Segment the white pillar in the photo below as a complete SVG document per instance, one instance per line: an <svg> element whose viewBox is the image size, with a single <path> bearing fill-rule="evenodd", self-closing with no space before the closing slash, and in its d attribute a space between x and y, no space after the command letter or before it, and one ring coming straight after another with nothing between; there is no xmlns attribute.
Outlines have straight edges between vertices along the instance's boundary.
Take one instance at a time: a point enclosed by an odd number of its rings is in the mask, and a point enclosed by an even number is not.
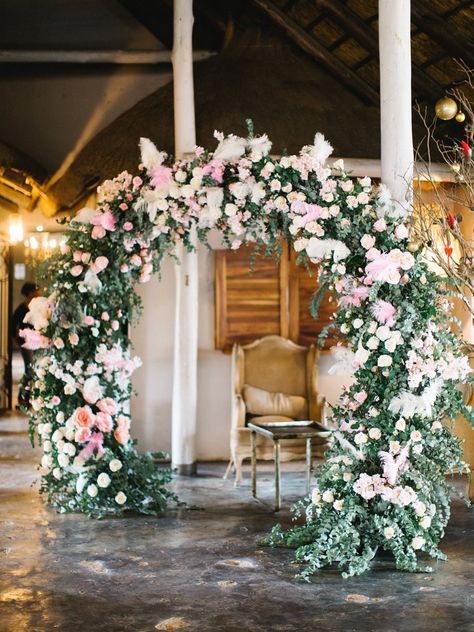
<svg viewBox="0 0 474 632"><path fill-rule="evenodd" d="M410 20L410 0L379 0L379 28L380 74L381 124L381 161L382 181L390 190L394 200L411 210L413 170L412 107L411 84L411 43Z"/></svg>
<svg viewBox="0 0 474 632"><path fill-rule="evenodd" d="M172 463L180 474L192 474L195 470L195 450L197 403L197 357L198 335L198 267L197 252L187 253L182 247L178 253L181 263L175 265L176 281L176 298L172 416ZM193 20L192 0L174 0L174 33L172 59L173 66L174 94L175 154L178 159L193 151L196 143L194 103L192 37ZM197 245L195 230L192 241Z"/></svg>

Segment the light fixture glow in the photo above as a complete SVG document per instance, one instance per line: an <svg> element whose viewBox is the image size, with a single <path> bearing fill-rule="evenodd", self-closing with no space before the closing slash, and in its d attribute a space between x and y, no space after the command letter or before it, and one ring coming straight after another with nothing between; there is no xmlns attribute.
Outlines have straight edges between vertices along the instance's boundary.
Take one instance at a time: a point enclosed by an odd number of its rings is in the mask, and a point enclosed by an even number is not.
<svg viewBox="0 0 474 632"><path fill-rule="evenodd" d="M12 214L9 218L9 240L11 244L15 244L23 240L24 233L23 228L23 222L21 216Z"/></svg>
<svg viewBox="0 0 474 632"><path fill-rule="evenodd" d="M45 228L41 225L39 225L36 227L36 231L38 232L42 232L44 229Z"/></svg>
<svg viewBox="0 0 474 632"><path fill-rule="evenodd" d="M33 251L34 250L38 249L39 245L39 243L37 239L33 236L30 239L30 247Z"/></svg>

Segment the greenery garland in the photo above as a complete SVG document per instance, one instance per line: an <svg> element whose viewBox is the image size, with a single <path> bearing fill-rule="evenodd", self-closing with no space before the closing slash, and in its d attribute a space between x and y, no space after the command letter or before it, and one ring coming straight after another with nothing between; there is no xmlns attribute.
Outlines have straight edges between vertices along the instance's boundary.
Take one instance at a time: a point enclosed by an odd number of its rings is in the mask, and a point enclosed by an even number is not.
<svg viewBox="0 0 474 632"><path fill-rule="evenodd" d="M277 526L268 540L269 544L295 546L306 577L317 569L335 563L349 576L366 570L378 547L392 552L400 569L417 570L417 550L441 557L437 547L449 516L449 489L443 474L463 467L459 442L442 422L464 408L457 384L468 377L468 364L449 325L449 305L438 279L428 270L421 253L410 247L406 213L391 201L387 190L375 191L369 178L351 179L340 160L330 168L324 166L332 148L320 134L297 155L272 159L267 136L243 138L216 134L219 144L213 155L198 147L192 158L173 162L147 139L141 139L142 162L139 177L124 173L98 187L97 209L83 209L68 223L61 255L49 262L50 296L33 300L28 318L35 330L24 330L27 346L36 350L35 375L31 385L31 433L38 433L43 450L41 490L59 511L81 511L93 516L133 511L147 513L162 510L168 501L178 499L164 487L171 475L156 468L152 455L138 455L129 436L128 402L131 394L130 375L140 362L131 357L126 325L138 315L140 305L134 284L148 281L166 255L176 257L181 245L192 251L191 235L194 225L203 244L210 229L219 229L227 246L234 249L249 241L264 246L267 254L277 253L281 237L292 241L300 259L321 262L319 283L336 293L339 308L334 323L346 337L350 350L335 348L335 370L355 369L355 381L333 412L334 441L318 474L313 495L299 503L298 512L304 514L304 524L285 532Z"/></svg>

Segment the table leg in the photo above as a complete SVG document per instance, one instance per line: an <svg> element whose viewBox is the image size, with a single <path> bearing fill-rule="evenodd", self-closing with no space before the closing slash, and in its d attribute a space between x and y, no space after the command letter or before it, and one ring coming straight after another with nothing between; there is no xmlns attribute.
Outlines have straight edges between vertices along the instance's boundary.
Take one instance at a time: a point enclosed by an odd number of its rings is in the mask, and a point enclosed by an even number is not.
<svg viewBox="0 0 474 632"><path fill-rule="evenodd" d="M311 438L306 438L306 477L307 493L311 492L310 491L311 484L312 464L312 442Z"/></svg>
<svg viewBox="0 0 474 632"><path fill-rule="evenodd" d="M279 511L281 507L281 492L280 487L281 483L280 460L280 444L278 439L274 439L274 448L275 470L275 511Z"/></svg>
<svg viewBox="0 0 474 632"><path fill-rule="evenodd" d="M256 497L257 490L256 475L256 432L252 430L251 433L251 483L252 497Z"/></svg>

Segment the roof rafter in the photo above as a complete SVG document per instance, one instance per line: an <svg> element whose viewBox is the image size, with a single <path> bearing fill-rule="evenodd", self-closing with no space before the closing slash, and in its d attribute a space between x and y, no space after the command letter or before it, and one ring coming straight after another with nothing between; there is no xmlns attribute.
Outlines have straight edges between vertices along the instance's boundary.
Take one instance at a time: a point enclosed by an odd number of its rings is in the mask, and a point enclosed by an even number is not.
<svg viewBox="0 0 474 632"><path fill-rule="evenodd" d="M328 15L334 19L351 37L357 41L370 53L377 59L379 55L379 48L377 34L360 16L339 0L315 0L316 4L326 11ZM418 92L427 96L432 100L438 99L444 92L444 88L428 75L416 66L412 64L412 70L413 80Z"/></svg>
<svg viewBox="0 0 474 632"><path fill-rule="evenodd" d="M336 57L331 54L329 50L320 44L298 24L281 10L270 0L254 0L255 4L276 24L286 32L298 46L311 56L332 73L348 88L364 102L379 106L379 94L377 90L372 87Z"/></svg>
<svg viewBox="0 0 474 632"><path fill-rule="evenodd" d="M419 30L425 33L446 51L449 56L457 57L463 59L470 67L474 67L474 49L472 40L468 42L464 41L459 33L452 24L447 25L446 19L434 13L430 6L423 0L416 0L416 2L412 2L411 13L412 22L417 26Z"/></svg>

